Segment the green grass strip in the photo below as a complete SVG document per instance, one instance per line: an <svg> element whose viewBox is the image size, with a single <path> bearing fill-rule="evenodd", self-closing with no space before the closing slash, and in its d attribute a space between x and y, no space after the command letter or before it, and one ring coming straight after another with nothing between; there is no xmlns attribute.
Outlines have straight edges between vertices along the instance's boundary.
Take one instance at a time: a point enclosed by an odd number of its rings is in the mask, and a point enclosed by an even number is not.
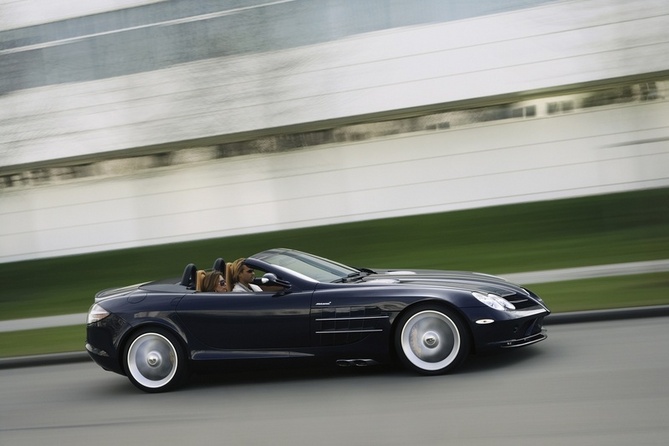
<svg viewBox="0 0 669 446"><path fill-rule="evenodd" d="M563 312L608 309L642 306L669 305L669 272L611 277L552 283L536 284L529 287L543 298L546 303L553 312Z"/></svg>
<svg viewBox="0 0 669 446"><path fill-rule="evenodd" d="M60 327L43 329L27 330L14 332L0 333L0 357L13 357L79 351L85 351L86 333L86 326L83 324L78 326Z"/></svg>
<svg viewBox="0 0 669 446"><path fill-rule="evenodd" d="M156 279L180 276L186 263L193 262L202 268L209 268L218 256L230 261L271 247L288 247L310 252L355 266L468 270L498 274L669 258L669 188L664 188L609 195L502 206L454 212L386 219L266 233L39 260L0 264L0 281L3 285L0 301L0 320L87 312L97 290ZM585 307L594 308L605 303L601 299L595 300L587 293L578 293ZM636 298L630 295L617 301L619 305L635 304Z"/></svg>

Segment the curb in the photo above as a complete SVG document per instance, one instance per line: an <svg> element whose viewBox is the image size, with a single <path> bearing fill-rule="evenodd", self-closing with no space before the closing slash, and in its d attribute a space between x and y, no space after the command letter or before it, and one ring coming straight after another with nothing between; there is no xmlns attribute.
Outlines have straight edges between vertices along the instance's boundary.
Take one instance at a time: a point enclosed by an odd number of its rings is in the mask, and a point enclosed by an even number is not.
<svg viewBox="0 0 669 446"><path fill-rule="evenodd" d="M0 358L0 369L18 368L65 364L89 361L93 362L87 352L83 351L78 351L76 352L56 353L52 354L36 355L5 358Z"/></svg>
<svg viewBox="0 0 669 446"><path fill-rule="evenodd" d="M544 325L554 325L578 323L632 319L669 316L669 305L661 305L659 306L653 306L602 310L584 311L560 313L554 313L545 318ZM73 352L26 356L6 358L0 358L0 369L5 369L65 364L92 361L92 360L86 351Z"/></svg>
<svg viewBox="0 0 669 446"><path fill-rule="evenodd" d="M606 321L629 319L669 316L669 305L659 305L657 306L652 306L599 310L558 313L554 313L545 318L544 325L552 325L589 322Z"/></svg>

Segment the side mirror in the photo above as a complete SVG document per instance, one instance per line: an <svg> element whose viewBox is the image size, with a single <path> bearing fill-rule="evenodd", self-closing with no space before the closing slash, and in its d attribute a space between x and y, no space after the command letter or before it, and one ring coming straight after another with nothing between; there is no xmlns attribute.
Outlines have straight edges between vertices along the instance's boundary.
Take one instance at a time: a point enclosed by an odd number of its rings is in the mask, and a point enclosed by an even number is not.
<svg viewBox="0 0 669 446"><path fill-rule="evenodd" d="M260 280L260 285L271 287L276 286L284 288L290 288L291 284L287 281L278 279L276 275L272 273L265 273Z"/></svg>

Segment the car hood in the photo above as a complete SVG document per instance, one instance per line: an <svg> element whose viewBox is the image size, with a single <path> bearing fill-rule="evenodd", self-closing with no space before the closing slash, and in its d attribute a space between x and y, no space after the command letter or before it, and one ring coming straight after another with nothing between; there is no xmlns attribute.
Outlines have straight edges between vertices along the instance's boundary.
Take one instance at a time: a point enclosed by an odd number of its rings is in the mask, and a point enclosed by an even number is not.
<svg viewBox="0 0 669 446"><path fill-rule="evenodd" d="M497 294L503 297L519 294L527 296L531 295L527 290L500 277L483 273L460 271L422 270L418 269L412 270L404 270L391 269L387 270L374 270L376 274L371 274L363 278L363 282L371 284L379 283L418 286L432 286L453 288Z"/></svg>

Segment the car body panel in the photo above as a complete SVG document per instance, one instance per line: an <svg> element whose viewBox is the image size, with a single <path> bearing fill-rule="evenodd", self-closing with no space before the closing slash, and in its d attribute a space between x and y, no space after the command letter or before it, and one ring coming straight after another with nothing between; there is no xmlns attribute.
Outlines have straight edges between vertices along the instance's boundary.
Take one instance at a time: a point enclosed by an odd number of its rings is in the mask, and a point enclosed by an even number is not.
<svg viewBox="0 0 669 446"><path fill-rule="evenodd" d="M177 314L185 330L206 347L214 349L249 350L262 349L266 350L281 349L285 350L309 346L309 309L313 292L300 292L277 296L275 293L264 292L260 293L199 293L188 295L181 300L177 308Z"/></svg>

